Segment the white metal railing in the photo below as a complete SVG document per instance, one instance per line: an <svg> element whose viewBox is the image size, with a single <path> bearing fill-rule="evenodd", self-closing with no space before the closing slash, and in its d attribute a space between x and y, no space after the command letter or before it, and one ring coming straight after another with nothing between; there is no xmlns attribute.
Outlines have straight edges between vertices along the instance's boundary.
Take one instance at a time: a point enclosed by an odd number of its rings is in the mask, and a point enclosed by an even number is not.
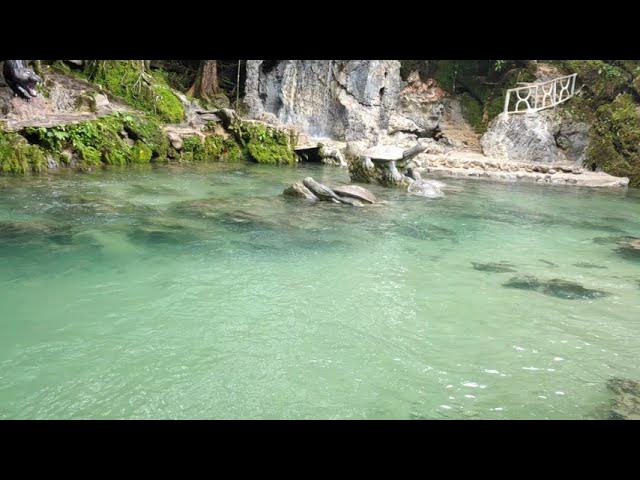
<svg viewBox="0 0 640 480"><path fill-rule="evenodd" d="M547 108L554 107L574 96L576 79L577 74L576 73L544 82L526 84L523 86L507 90L504 107L504 114L506 117L510 113L519 113L536 112ZM510 109L512 103L516 104Z"/></svg>

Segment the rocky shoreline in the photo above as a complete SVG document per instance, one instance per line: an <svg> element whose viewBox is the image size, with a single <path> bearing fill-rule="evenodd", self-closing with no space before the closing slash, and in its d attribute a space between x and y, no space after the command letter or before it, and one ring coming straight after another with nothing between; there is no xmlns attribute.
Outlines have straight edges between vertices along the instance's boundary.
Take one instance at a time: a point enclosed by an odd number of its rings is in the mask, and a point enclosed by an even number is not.
<svg viewBox="0 0 640 480"><path fill-rule="evenodd" d="M616 177L603 172L592 172L575 165L567 164L543 164L528 162L517 162L491 158L477 153L453 151L445 154L423 154L415 160L416 170L423 174L433 174L445 177L482 179L487 180L505 182L513 182L607 188L626 188L629 183L629 179L625 177Z"/></svg>

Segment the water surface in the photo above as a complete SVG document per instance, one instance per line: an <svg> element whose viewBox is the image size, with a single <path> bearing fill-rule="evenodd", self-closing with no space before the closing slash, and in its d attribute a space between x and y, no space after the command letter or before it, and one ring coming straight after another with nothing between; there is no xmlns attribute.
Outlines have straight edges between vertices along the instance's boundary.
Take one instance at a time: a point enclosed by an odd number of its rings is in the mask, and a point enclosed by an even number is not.
<svg viewBox="0 0 640 480"><path fill-rule="evenodd" d="M559 418L595 418L611 397L604 384L612 375L640 379L640 258L618 251L616 242L624 236L640 237L640 195L631 189L628 193L447 179L446 197L430 200L389 189L370 187L386 204L364 208L290 201L279 195L287 184L308 175L328 184L348 183L347 171L326 167L279 168L255 165L215 164L116 170L22 178L0 177L0 418L328 418L332 419ZM543 282L557 278L608 294L594 299L567 299L537 291L502 286L518 275L531 275Z"/></svg>

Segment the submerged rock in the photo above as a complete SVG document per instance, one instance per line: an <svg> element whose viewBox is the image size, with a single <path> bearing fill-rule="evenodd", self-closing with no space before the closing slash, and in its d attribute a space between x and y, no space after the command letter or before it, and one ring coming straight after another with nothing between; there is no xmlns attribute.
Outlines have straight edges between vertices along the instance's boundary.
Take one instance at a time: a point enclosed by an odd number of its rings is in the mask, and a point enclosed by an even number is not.
<svg viewBox="0 0 640 480"><path fill-rule="evenodd" d="M503 287L527 290L537 290L541 287L541 282L535 277L531 275L522 275L515 277L511 278L510 280L503 284Z"/></svg>
<svg viewBox="0 0 640 480"><path fill-rule="evenodd" d="M612 378L607 382L607 386L616 396L612 402L609 414L609 419L640 420L640 382L628 379L616 378Z"/></svg>
<svg viewBox="0 0 640 480"><path fill-rule="evenodd" d="M491 262L485 263L471 262L474 269L481 271L490 272L500 273L509 272L513 272L517 271L512 267L514 265L509 262Z"/></svg>
<svg viewBox="0 0 640 480"><path fill-rule="evenodd" d="M573 264L574 266L582 268L597 269L606 269L609 267L594 264L587 262L578 262Z"/></svg>
<svg viewBox="0 0 640 480"><path fill-rule="evenodd" d="M394 232L400 235L420 240L438 241L439 240L448 240L453 242L457 242L457 235L453 230L432 224L427 224L419 223L417 224L407 223L397 225L397 227L393 229Z"/></svg>
<svg viewBox="0 0 640 480"><path fill-rule="evenodd" d="M554 263L547 260L541 259L538 260L543 263L544 263L549 266L553 267L557 267L558 265Z"/></svg>
<svg viewBox="0 0 640 480"><path fill-rule="evenodd" d="M640 261L640 239L632 237L627 237L622 240L620 240L616 243L618 247L616 251L627 259L636 260Z"/></svg>
<svg viewBox="0 0 640 480"><path fill-rule="evenodd" d="M542 281L531 275L523 275L511 278L502 287L536 291L540 293L558 298L575 300L578 299L593 299L608 296L608 292L586 288L577 283L560 279L553 279L546 281Z"/></svg>
<svg viewBox="0 0 640 480"><path fill-rule="evenodd" d="M441 189L445 184L441 182L434 180L419 179L410 184L407 190L410 194L423 197L430 198L437 198L445 196Z"/></svg>
<svg viewBox="0 0 640 480"><path fill-rule="evenodd" d="M41 221L23 220L21 221L0 221L0 244L23 244L37 242L46 242L48 241L59 244L67 244L72 243L73 233L71 227L67 225L60 225Z"/></svg>

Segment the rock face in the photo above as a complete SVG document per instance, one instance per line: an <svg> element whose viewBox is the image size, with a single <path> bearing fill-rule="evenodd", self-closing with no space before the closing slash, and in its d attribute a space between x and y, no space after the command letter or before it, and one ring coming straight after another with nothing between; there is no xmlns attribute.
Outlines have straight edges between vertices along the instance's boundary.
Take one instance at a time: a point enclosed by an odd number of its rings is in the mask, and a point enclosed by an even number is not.
<svg viewBox="0 0 640 480"><path fill-rule="evenodd" d="M397 109L390 115L389 135L393 135L398 132L413 134L419 137L430 137L439 128L444 114L445 104L440 101L445 95L444 91L438 87L433 79L429 79L425 82L421 81L417 72L413 72L407 79L408 84L400 93Z"/></svg>
<svg viewBox="0 0 640 480"><path fill-rule="evenodd" d="M572 120L560 110L546 110L530 114L511 114L507 119L501 114L491 122L487 131L481 139L482 149L485 155L515 161L550 163L568 161L582 164L586 156L589 126Z"/></svg>
<svg viewBox="0 0 640 480"><path fill-rule="evenodd" d="M352 61L336 60L248 60L245 90L245 103L252 118L294 125L311 136L324 137L349 141L366 139L375 142L388 130L390 113L396 108L401 85L400 62L395 60L356 60Z"/></svg>

